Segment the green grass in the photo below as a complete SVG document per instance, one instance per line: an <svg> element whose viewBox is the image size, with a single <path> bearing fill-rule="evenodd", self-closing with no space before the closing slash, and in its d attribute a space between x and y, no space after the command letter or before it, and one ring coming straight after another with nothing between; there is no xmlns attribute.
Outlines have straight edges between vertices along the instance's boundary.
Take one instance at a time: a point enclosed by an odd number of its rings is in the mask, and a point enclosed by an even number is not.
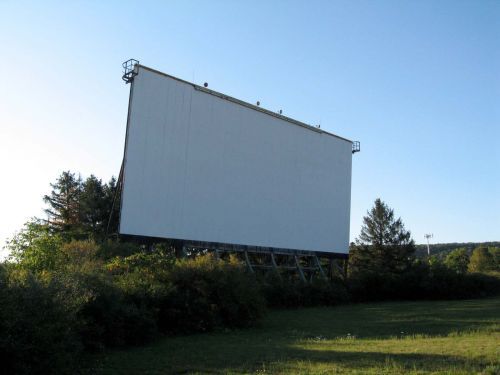
<svg viewBox="0 0 500 375"><path fill-rule="evenodd" d="M500 374L500 298L478 300L458 301L383 303L353 305L328 308L312 308L271 312L258 328L185 336L162 339L146 347L110 352L99 358L97 367L92 370L100 374L165 374L216 373L239 374L243 373L304 374L365 374L426 374L430 373L449 374L469 374L473 373Z"/></svg>

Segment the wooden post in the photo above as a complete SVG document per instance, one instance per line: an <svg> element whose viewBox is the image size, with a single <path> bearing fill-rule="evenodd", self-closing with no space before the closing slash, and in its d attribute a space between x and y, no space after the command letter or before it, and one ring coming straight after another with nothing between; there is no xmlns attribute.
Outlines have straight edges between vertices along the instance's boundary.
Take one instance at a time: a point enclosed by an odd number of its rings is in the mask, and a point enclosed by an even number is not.
<svg viewBox="0 0 500 375"><path fill-rule="evenodd" d="M184 241L174 240L172 244L172 246L174 250L175 256L177 259L184 258L186 255Z"/></svg>
<svg viewBox="0 0 500 375"><path fill-rule="evenodd" d="M247 250L244 251L245 259L248 269L250 270L250 272L254 273L254 270L250 262Z"/></svg>
<svg viewBox="0 0 500 375"><path fill-rule="evenodd" d="M306 282L306 279L303 271L298 258L295 254L294 257L295 263L297 268L302 281L305 282Z"/></svg>
<svg viewBox="0 0 500 375"><path fill-rule="evenodd" d="M326 279L326 276L324 271L322 267L318 257L316 256L318 255L314 255L314 259L318 268L319 272L322 277Z"/></svg>
<svg viewBox="0 0 500 375"><path fill-rule="evenodd" d="M348 259L344 259L343 262L343 278L346 279L347 279L348 269Z"/></svg>
<svg viewBox="0 0 500 375"><path fill-rule="evenodd" d="M275 260L274 254L273 252L269 253L271 254L271 260L273 268L276 273L281 280L281 274L279 272L279 268L278 270L277 264Z"/></svg>

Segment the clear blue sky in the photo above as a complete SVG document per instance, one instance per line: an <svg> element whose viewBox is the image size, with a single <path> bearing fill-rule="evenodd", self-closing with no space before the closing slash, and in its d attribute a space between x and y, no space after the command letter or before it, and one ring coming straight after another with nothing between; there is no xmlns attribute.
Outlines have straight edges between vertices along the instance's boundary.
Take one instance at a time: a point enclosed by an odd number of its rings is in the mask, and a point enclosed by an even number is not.
<svg viewBox="0 0 500 375"><path fill-rule="evenodd" d="M250 102L260 101L265 109L282 110L287 115L351 139L361 141L362 152L353 157L351 239L358 235L363 216L378 196L387 202L412 232L417 243L424 242L423 233L433 232L435 242L500 240L500 1L212 1L145 2L141 1L30 2L0 1L0 158L2 177L0 188L0 241L11 234L31 216L42 214L42 196L50 190L49 184L64 170L80 171L84 177L92 173L106 180L119 171L125 133L128 87L121 80L121 62L132 57L154 68L197 83L209 82L211 88Z"/></svg>

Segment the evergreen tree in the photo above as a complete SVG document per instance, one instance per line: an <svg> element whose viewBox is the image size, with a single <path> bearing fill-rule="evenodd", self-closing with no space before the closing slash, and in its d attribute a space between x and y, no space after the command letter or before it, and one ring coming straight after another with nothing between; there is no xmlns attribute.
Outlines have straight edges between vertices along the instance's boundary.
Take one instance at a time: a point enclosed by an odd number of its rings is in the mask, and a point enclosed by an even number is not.
<svg viewBox="0 0 500 375"><path fill-rule="evenodd" d="M108 235L118 234L119 217L121 198L121 193L120 188L115 177L112 177L108 183L104 185L105 208L106 214L105 222L105 226L104 230L107 231Z"/></svg>
<svg viewBox="0 0 500 375"><path fill-rule="evenodd" d="M385 274L388 273L400 273L407 269L411 264L414 258L415 248L414 242L411 238L411 233L405 230L404 225L401 218L395 219L393 210L389 208L386 204L379 199L376 199L373 207L363 219L363 226L360 234L355 243L351 245L351 249L349 263L350 274L371 273Z"/></svg>
<svg viewBox="0 0 500 375"><path fill-rule="evenodd" d="M60 234L65 240L76 239L93 239L99 241L106 239L106 234L110 235L118 233L118 225L120 197L116 180L114 176L107 184L93 175L82 182L80 177L76 178L74 173L67 171L62 173L55 183L51 184L52 190L50 195L44 195L44 200L49 206L45 211L48 215L48 226L51 232Z"/></svg>
<svg viewBox="0 0 500 375"><path fill-rule="evenodd" d="M92 175L82 183L82 191L80 197L80 218L83 232L89 237L96 239L101 239L104 237L108 215L106 197L104 187L101 180Z"/></svg>
<svg viewBox="0 0 500 375"><path fill-rule="evenodd" d="M78 235L80 223L80 207L81 185L81 179L69 171L64 171L54 184L51 184L52 190L50 195L45 195L43 199L49 206L45 211L48 216L48 225L51 231L58 233L62 233L65 238L71 238Z"/></svg>

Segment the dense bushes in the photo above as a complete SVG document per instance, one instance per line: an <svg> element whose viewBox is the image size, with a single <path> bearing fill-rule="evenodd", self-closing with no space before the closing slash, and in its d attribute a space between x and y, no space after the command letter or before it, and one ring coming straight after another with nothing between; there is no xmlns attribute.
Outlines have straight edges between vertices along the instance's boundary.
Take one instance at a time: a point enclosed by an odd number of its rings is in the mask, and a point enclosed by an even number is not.
<svg viewBox="0 0 500 375"><path fill-rule="evenodd" d="M64 172L52 186L52 192L43 198L47 204L48 221L33 219L7 243L11 263L0 264L0 365L3 373L35 374L72 373L82 365L78 361L87 353L110 347L140 344L160 335L209 331L214 329L244 327L254 324L263 316L267 307L285 308L322 305L329 306L350 301L405 299L472 298L500 292L499 278L466 272L499 272L499 248L477 248L470 257L466 250L456 250L443 261L436 258L415 261L415 247L410 233L387 205L379 199L365 218L360 237L351 248L348 278L329 280L318 278L308 283L271 271L266 275L248 274L236 258L220 262L208 255L190 253L195 259L175 260L173 242L156 243L154 251L147 251L144 245L109 240L117 229L118 209L112 204L119 196L115 179L106 184L93 176L84 181L69 172Z"/></svg>
<svg viewBox="0 0 500 375"><path fill-rule="evenodd" d="M94 352L109 347L141 344L160 335L211 331L215 329L245 327L254 324L264 315L266 307L289 308L324 305L328 306L354 301L405 299L471 298L498 293L500 287L498 278L481 274L462 273L463 269L435 259L415 261L405 271L380 273L374 272L355 273L346 279L325 280L318 277L307 283L272 272L262 275L249 274L236 258L219 262L209 255L199 255L192 259L176 260L170 248L159 246L153 251L147 251L141 246L116 242L108 242L99 245L91 241L56 242L50 239L51 233L35 228L28 236L18 237L16 262L0 265L0 360L7 373L70 373L82 365L78 362L85 353Z"/></svg>
<svg viewBox="0 0 500 375"><path fill-rule="evenodd" d="M291 308L313 306L331 306L347 302L349 298L346 286L338 279L331 280L326 280L319 278L314 279L311 283L306 283L294 279L278 277L275 273L261 279L262 291L268 306L279 308Z"/></svg>
<svg viewBox="0 0 500 375"><path fill-rule="evenodd" d="M67 309L71 311L76 323L76 328L82 343L86 349L93 351L108 347L143 343L156 335L156 318L154 313L144 305L136 303L128 298L118 286L114 284L110 278L98 273L73 273L60 275L60 284L64 286L63 296Z"/></svg>
<svg viewBox="0 0 500 375"><path fill-rule="evenodd" d="M55 283L44 283L37 279L27 272L10 271L1 273L0 278L0 361L3 374L45 374L70 372L75 366L81 352L82 346L75 328L73 317L69 314L63 301L58 298L59 286Z"/></svg>
<svg viewBox="0 0 500 375"><path fill-rule="evenodd" d="M349 279L349 290L353 300L360 301L394 300L439 299L452 299L475 298L498 294L500 290L500 278L478 273L469 273L465 274L459 273L453 268L449 268L440 262L430 264L423 261L416 261L411 267L404 272L399 274L390 273L384 274L378 273L368 273L356 275Z"/></svg>
<svg viewBox="0 0 500 375"><path fill-rule="evenodd" d="M236 258L225 261L217 261L211 255L199 256L193 259L176 261L168 252L160 251L146 252L137 247L135 254L128 256L102 257L102 247L87 241L74 241L59 246L55 264L44 270L30 269L31 263L12 263L0 266L0 352L3 356L2 363L9 373L70 373L80 366L79 359L86 353L99 351L107 347L141 344L163 334L203 332L221 328L234 328L251 326L264 316L267 307L292 307L337 304L348 300L347 290L340 281L315 280L311 284L280 278L275 274L263 278L247 272ZM121 245L114 245L114 253L122 253ZM130 245L125 245L125 253L130 249Z"/></svg>
<svg viewBox="0 0 500 375"><path fill-rule="evenodd" d="M141 344L161 334L200 332L226 327L243 327L253 325L265 312L265 303L253 276L246 273L238 262L217 262L209 255L190 260L175 261L169 254L158 251L148 253L140 251L128 257L116 257L106 261L98 257L100 247L91 242L74 241L58 248L58 258L67 260L42 271L32 270L23 262L0 266L0 349L2 365L10 373L69 373L79 366L77 362L81 353L98 351L108 347Z"/></svg>
<svg viewBox="0 0 500 375"><path fill-rule="evenodd" d="M106 347L143 343L156 335L156 317L151 310L129 301L121 290L102 274L96 273L59 272L50 274L46 273L36 275L29 271L12 268L2 273L0 281L0 347L2 370L10 374L31 374L70 373L80 366L79 360L84 352L100 350Z"/></svg>
<svg viewBox="0 0 500 375"><path fill-rule="evenodd" d="M254 279L246 273L241 265L234 262L230 263L216 262L209 256L203 256L191 261L180 261L171 269L168 276L171 286L168 294L161 304L160 309L160 330L166 333L205 331L220 327L243 327L252 325L263 316L265 309L265 303L257 287Z"/></svg>
<svg viewBox="0 0 500 375"><path fill-rule="evenodd" d="M220 327L242 327L251 325L264 315L265 304L253 277L245 272L244 268L236 261L226 262L217 262L209 255L196 257L195 259L175 261L167 254L158 252L149 254L141 253L122 259L116 258L108 264L108 270L115 275L116 284L130 300L156 311L158 328L161 333L182 333L207 331Z"/></svg>

